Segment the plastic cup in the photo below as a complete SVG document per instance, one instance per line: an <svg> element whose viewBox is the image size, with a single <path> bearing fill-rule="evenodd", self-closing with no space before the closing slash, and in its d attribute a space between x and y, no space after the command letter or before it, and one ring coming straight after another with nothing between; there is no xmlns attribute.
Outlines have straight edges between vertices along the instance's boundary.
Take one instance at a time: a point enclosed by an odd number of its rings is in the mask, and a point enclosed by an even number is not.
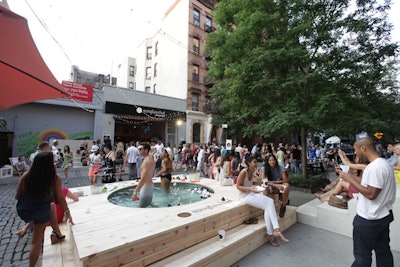
<svg viewBox="0 0 400 267"><path fill-rule="evenodd" d="M343 173L348 173L349 171L349 166L345 165L340 165L341 170L342 168Z"/></svg>

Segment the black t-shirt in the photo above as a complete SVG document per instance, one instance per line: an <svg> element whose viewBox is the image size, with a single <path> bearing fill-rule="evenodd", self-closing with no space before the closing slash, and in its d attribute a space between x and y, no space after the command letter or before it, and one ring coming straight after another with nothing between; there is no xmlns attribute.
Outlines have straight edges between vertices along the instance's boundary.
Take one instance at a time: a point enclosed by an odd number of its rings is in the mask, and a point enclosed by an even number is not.
<svg viewBox="0 0 400 267"><path fill-rule="evenodd" d="M292 149L291 154L292 152L292 159L295 159L300 160L301 158L301 151L299 149L295 148L296 149Z"/></svg>

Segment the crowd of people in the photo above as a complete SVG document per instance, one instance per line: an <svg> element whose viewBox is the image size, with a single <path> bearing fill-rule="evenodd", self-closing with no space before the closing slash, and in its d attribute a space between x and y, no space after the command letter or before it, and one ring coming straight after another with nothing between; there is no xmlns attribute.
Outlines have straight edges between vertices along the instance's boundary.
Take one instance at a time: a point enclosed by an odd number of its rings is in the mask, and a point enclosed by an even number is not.
<svg viewBox="0 0 400 267"><path fill-rule="evenodd" d="M224 146L184 144L180 147L176 145L172 148L160 140L152 143L131 142L126 145L119 141L113 148L110 143L102 144L98 141L94 141L89 151L87 142L83 143L80 149L82 165L89 166L88 176L91 185L95 185L99 175L114 178L102 182L114 182L117 178L122 181L125 170L130 180L139 180L132 194L132 201L139 201L139 207L146 207L151 204L154 190L153 177L160 177L162 189L168 192L174 170L198 172L204 177L217 180L223 185L236 185L241 200L248 205L263 209L268 242L273 246L279 246L278 238L285 242L289 241L280 231L273 195L277 196L278 212L279 217L284 217L289 199L290 188L288 172L299 173L302 147L295 144L291 146L280 144L275 148L273 144L254 145L250 151L245 145L238 144L233 150L227 150ZM315 195L322 201L327 201L334 196L343 195L350 198L357 194L363 196L354 225L355 231L361 236L367 235L379 241L370 247L360 246L361 237L357 236L353 241L363 249L355 249L354 253L357 261L368 261L367 250L372 248L381 250L380 260L390 263L387 240L389 223L393 220L391 209L395 179L395 173L400 171L399 156L400 144L389 144L385 153L381 153L370 138L364 138L355 143L356 158L354 164L341 150L334 147L326 151L317 145L311 144L307 151L307 157L313 159L326 157L328 165L335 165L339 178L324 189L325 193ZM65 238L59 230L58 223L65 217L73 223L65 198L69 197L76 201L80 199L62 186L61 178L55 173L56 167L62 167L65 177L65 183L69 181L68 172L73 155L69 146L65 145L62 154L57 147L57 139L50 143L42 142L30 157L31 167L26 166L17 189L16 197L18 214L27 224L15 234L23 236L29 227L33 227L32 246L30 254L30 262L34 265L40 253L40 246L45 227L50 224L53 229L51 237L52 243L62 242ZM382 220L381 229L383 237L379 237L364 230L365 220ZM374 176L385 175L383 180L377 180ZM371 213L366 207L373 207L375 211ZM100 173L104 167L104 174ZM342 164L340 169L337 163Z"/></svg>

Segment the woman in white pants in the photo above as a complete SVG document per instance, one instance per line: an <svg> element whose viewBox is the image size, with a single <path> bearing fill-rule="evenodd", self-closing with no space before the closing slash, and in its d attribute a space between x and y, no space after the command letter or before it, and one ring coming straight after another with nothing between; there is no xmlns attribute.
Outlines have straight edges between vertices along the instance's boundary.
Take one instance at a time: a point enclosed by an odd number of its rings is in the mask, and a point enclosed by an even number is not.
<svg viewBox="0 0 400 267"><path fill-rule="evenodd" d="M257 161L256 157L249 157L246 161L247 167L240 172L237 181L237 188L240 192L240 197L243 202L251 206L265 210L264 211L264 217L268 238L268 242L273 246L279 246L277 240L278 236L282 241L287 242L289 241L280 231L276 212L275 210L274 201L270 198L266 196L261 192L253 187L253 185L257 185L257 181L254 180L254 174L257 168Z"/></svg>

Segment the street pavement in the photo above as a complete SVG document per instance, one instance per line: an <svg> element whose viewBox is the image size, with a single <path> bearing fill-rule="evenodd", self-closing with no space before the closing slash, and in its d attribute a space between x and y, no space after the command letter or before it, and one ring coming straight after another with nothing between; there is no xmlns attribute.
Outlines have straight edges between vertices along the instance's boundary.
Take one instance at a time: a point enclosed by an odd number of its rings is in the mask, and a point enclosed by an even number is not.
<svg viewBox="0 0 400 267"><path fill-rule="evenodd" d="M282 266L288 267L303 266L312 267L323 266L327 267L350 266L353 260L352 251L352 239L344 236L299 223L285 231L286 237L292 240L288 243L282 244L278 249L267 244L262 246L233 265L233 267ZM13 233L25 224L18 216L15 209L16 201L14 196L19 179L18 175L13 177L0 179L1 200L0 219L1 238L0 245L0 266L11 267L28 266L28 262L32 231L29 231L22 239ZM81 167L70 171L70 178L69 183L65 185L70 188L88 186L89 182L87 174L87 168ZM292 206L299 206L313 199L313 194L299 191L291 191L290 200ZM400 253L394 251L395 266L400 266ZM64 181L64 174L59 171L59 175Z"/></svg>

